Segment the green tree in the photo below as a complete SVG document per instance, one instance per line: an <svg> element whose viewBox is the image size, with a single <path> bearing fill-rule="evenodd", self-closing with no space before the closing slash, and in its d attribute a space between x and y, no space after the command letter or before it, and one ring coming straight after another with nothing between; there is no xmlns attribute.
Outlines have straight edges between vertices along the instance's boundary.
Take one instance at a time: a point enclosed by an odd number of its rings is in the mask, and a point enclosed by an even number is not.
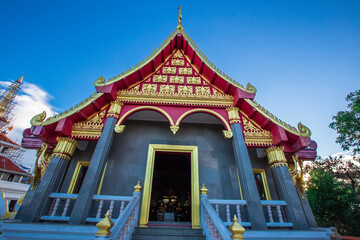
<svg viewBox="0 0 360 240"><path fill-rule="evenodd" d="M336 116L331 117L334 121L328 126L337 131L338 135L336 142L340 144L343 150L348 150L353 148L354 154L360 153L360 90L356 90L356 91L349 93L346 98L346 101L350 103L347 106L349 110L345 111L339 111Z"/></svg>
<svg viewBox="0 0 360 240"><path fill-rule="evenodd" d="M360 221L360 202L355 191L350 189L340 182L330 174L320 169L316 169L311 172L311 178L308 183L307 192L307 196L317 222L320 227L328 227L335 226L338 230L340 234L345 235L360 236L360 229L358 225Z"/></svg>

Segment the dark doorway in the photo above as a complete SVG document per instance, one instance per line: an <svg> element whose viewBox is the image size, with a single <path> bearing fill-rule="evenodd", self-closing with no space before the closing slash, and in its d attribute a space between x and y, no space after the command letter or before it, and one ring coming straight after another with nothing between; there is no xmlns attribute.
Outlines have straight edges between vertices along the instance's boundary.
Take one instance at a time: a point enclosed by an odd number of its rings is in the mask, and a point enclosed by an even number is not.
<svg viewBox="0 0 360 240"><path fill-rule="evenodd" d="M179 222L191 222L191 153L155 152L155 158L153 178L149 219L150 221Z"/></svg>

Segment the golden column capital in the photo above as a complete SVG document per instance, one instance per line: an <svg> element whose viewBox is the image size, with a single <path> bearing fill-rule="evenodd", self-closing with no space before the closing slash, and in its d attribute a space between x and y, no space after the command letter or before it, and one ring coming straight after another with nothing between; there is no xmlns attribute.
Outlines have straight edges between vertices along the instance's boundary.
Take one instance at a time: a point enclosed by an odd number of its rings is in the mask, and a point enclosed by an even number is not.
<svg viewBox="0 0 360 240"><path fill-rule="evenodd" d="M54 150L53 151L53 156L60 156L60 157L65 159L70 160L73 155L78 144L78 142L74 139L73 139L66 137L57 137L57 142L58 142Z"/></svg>
<svg viewBox="0 0 360 240"><path fill-rule="evenodd" d="M226 108L226 110L228 113L230 124L238 123L242 123L240 121L239 111L239 108L237 107L228 107L230 108Z"/></svg>
<svg viewBox="0 0 360 240"><path fill-rule="evenodd" d="M108 109L107 117L118 118L122 107L123 107L124 103L123 103L118 100L114 100L116 101L112 101L111 104L109 111Z"/></svg>
<svg viewBox="0 0 360 240"><path fill-rule="evenodd" d="M271 168L275 167L284 166L288 166L287 163L287 161L284 152L284 147L282 146L274 146L266 149L267 159L268 157L268 162Z"/></svg>

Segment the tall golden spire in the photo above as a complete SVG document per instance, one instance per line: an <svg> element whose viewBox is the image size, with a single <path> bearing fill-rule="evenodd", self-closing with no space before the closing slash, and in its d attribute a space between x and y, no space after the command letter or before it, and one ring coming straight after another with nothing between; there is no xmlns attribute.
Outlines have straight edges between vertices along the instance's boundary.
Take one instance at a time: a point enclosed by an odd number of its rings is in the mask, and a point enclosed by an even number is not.
<svg viewBox="0 0 360 240"><path fill-rule="evenodd" d="M9 105L11 105L18 91L17 91L20 86L22 83L22 82L24 75L23 75L11 85L9 89L0 97L3 99L0 99L0 118L7 118L7 116L11 110L13 108Z"/></svg>
<svg viewBox="0 0 360 240"><path fill-rule="evenodd" d="M183 30L182 21L181 23L182 17L182 9L180 5L178 9L179 10L178 17L178 24L177 29L182 30Z"/></svg>

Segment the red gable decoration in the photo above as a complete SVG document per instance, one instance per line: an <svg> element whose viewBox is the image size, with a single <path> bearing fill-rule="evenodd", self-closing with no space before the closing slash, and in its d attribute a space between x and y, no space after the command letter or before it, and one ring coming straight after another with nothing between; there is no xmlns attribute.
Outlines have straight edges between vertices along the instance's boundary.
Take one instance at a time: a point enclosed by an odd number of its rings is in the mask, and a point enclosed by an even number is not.
<svg viewBox="0 0 360 240"><path fill-rule="evenodd" d="M298 129L283 122L254 101L256 90L250 83L245 87L226 75L205 57L186 33L181 27L174 31L152 54L140 63L125 72L106 81L102 76L94 82L96 93L79 104L60 114L49 118L45 120L45 112L36 116L31 120L32 128L24 130L23 148L39 148L44 141L50 145L55 146L57 136L64 136L86 140L97 140L100 136L106 116L111 101L117 100L124 103L116 126L117 132L122 132L124 128L123 123L129 116L138 111L150 110L159 112L168 120L171 132L181 131L180 125L182 120L191 114L199 112L210 114L218 118L224 127L224 137L231 138L232 134L228 115L226 108L235 106L239 108L246 143L248 147L265 147L273 145L284 146L285 153L290 154L296 153L302 155L302 159L313 159L316 154L316 148L311 147L310 130L299 122Z"/></svg>

